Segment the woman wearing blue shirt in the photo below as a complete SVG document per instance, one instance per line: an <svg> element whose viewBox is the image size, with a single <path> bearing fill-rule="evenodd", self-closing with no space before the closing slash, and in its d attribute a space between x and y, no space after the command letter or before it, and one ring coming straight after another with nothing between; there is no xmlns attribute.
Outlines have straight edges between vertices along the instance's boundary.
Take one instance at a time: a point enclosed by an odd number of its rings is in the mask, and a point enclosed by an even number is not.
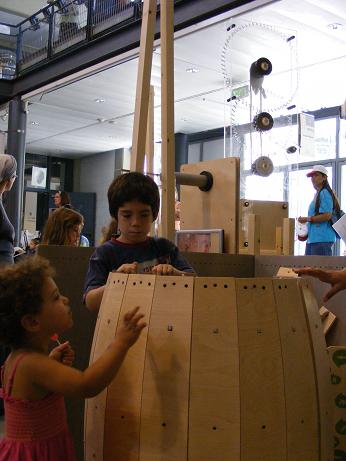
<svg viewBox="0 0 346 461"><path fill-rule="evenodd" d="M332 256L332 247L336 239L334 229L333 231L331 220L333 213L337 213L341 210L338 200L335 195L328 182L328 173L326 168L321 165L315 165L312 170L307 175L310 179L316 191L314 199L310 204L307 217L299 217L298 220L301 223L307 223L308 227L308 237L306 246L305 255L313 255Z"/></svg>

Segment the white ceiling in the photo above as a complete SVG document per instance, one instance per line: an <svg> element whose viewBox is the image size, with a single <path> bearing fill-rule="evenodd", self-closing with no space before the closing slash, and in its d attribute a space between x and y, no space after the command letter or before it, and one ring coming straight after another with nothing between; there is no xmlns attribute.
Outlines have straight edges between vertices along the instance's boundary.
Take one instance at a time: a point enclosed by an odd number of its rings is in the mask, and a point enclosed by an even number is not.
<svg viewBox="0 0 346 461"><path fill-rule="evenodd" d="M28 17L40 10L44 6L46 2L43 0L0 0L0 7L1 11L5 11L11 13L19 15L19 16Z"/></svg>
<svg viewBox="0 0 346 461"><path fill-rule="evenodd" d="M267 81L279 88L280 97L286 98L291 82L298 74L296 63L299 68L299 92L292 101L301 110L309 110L340 105L346 99L346 0L282 0L233 19L229 18L200 29L196 28L175 40L175 132L193 133L229 125L229 90L225 89L221 61L222 52L232 31L227 32L227 28L234 23L237 27L230 46L226 47L226 61L233 85L241 85L248 81L250 64L263 55L273 62L273 72ZM27 152L79 158L91 154L131 145L137 69L138 59L135 58L56 90L39 94L30 98L27 135ZM151 81L155 88L155 141L160 140L160 47L154 53ZM298 53L297 61L284 39L293 35L297 38L293 41ZM198 69L198 73L189 73L185 70L193 67ZM7 130L6 123L0 120L0 130ZM327 25L336 24L342 25L335 29ZM96 103L95 99L103 99L105 103ZM35 5L35 1L24 0L29 3ZM1 8L6 1L0 0ZM263 25L273 25L272 29Z"/></svg>

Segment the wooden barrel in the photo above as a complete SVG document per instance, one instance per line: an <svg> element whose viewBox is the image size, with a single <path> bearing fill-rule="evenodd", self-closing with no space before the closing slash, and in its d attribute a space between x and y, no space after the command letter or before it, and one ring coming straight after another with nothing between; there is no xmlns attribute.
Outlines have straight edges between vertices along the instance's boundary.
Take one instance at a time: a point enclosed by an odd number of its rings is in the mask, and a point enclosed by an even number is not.
<svg viewBox="0 0 346 461"><path fill-rule="evenodd" d="M119 319L130 309L139 304L148 324L139 340L130 350L118 375L106 390L86 403L85 420L85 454L88 461L333 461L331 384L327 352L316 301L306 280L261 278L238 279L231 277L170 277L147 275L130 275L111 273L108 279L95 331L90 362L94 361L105 349L116 333Z"/></svg>

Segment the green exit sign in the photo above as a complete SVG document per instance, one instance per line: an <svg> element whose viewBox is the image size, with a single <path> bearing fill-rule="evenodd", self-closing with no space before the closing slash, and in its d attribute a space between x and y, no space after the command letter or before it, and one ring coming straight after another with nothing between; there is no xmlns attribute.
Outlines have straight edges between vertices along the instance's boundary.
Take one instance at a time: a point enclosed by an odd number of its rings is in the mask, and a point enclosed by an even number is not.
<svg viewBox="0 0 346 461"><path fill-rule="evenodd" d="M234 96L237 98L244 98L248 96L249 94L249 86L247 85L244 86L232 89L232 97Z"/></svg>

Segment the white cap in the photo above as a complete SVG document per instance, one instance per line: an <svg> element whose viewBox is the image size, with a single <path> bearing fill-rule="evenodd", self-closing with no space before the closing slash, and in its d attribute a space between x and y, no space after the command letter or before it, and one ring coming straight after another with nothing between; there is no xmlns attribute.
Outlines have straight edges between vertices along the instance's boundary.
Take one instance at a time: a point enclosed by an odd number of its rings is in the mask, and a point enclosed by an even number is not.
<svg viewBox="0 0 346 461"><path fill-rule="evenodd" d="M312 169L306 176L309 177L313 176L314 174L318 172L323 174L327 176L328 176L328 172L326 168L322 165L314 165L314 167Z"/></svg>

